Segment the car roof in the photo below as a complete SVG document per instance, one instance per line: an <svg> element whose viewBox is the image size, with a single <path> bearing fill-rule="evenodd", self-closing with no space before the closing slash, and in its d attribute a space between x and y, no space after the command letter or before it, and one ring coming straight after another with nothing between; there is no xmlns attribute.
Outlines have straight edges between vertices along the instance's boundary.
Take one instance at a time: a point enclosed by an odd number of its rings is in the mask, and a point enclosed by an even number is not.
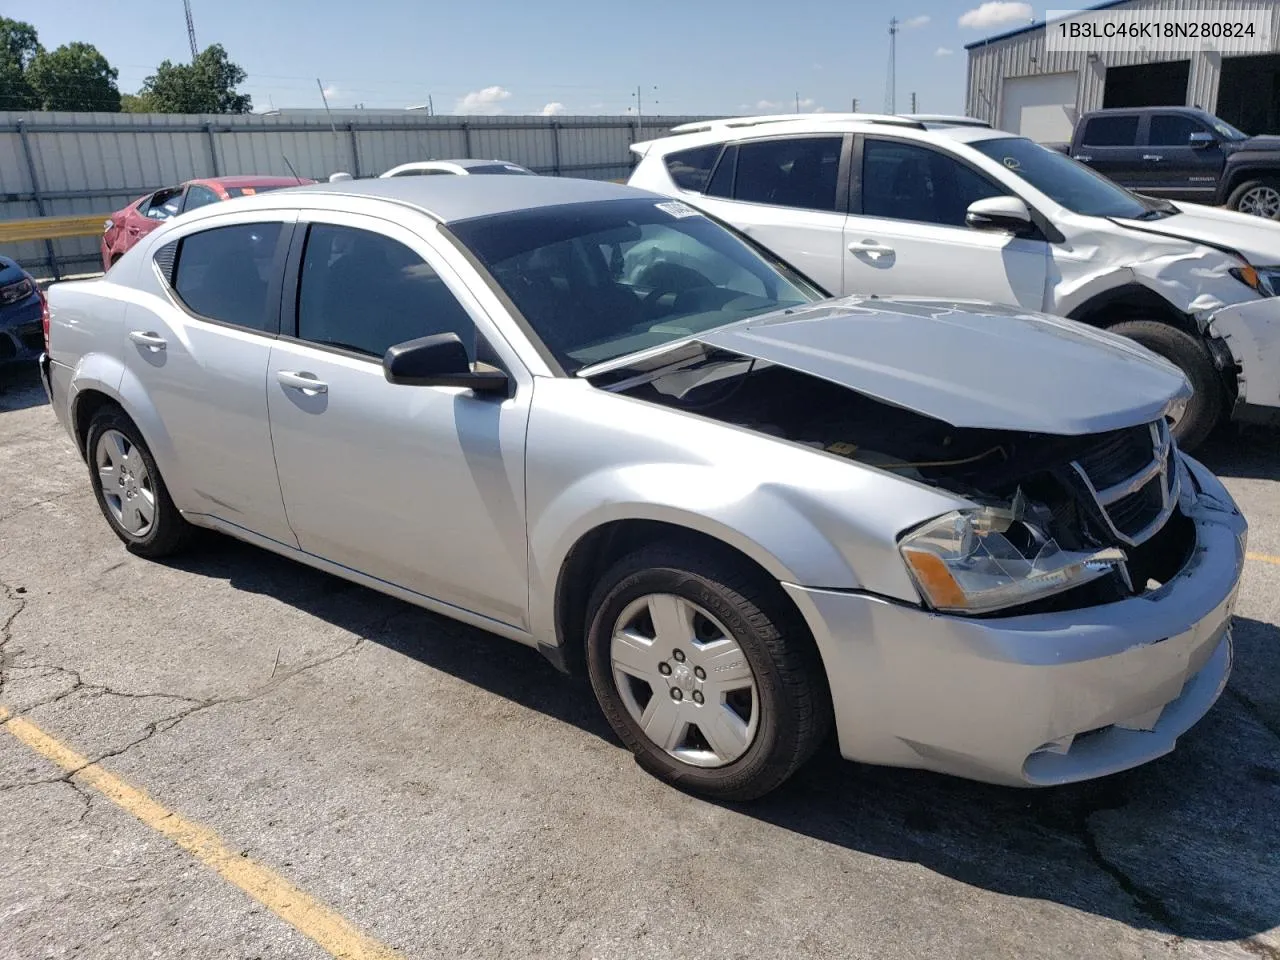
<svg viewBox="0 0 1280 960"><path fill-rule="evenodd" d="M940 137L963 143L1019 136L980 124L977 120L932 115L898 116L847 113L730 118L725 120L696 122L673 128L672 135L632 145L631 150L642 155L668 153L684 148L724 142L802 134L851 132L898 135L926 141Z"/></svg>
<svg viewBox="0 0 1280 960"><path fill-rule="evenodd" d="M299 178L288 176L234 175L203 178L196 178L186 182L192 184L219 185L225 188L252 186L296 186L299 182Z"/></svg>
<svg viewBox="0 0 1280 960"><path fill-rule="evenodd" d="M645 198L662 199L656 194L607 181L551 177L392 177L320 183L287 190L287 195L360 197L396 202L417 208L444 223L527 209L585 202ZM263 198L264 203L277 202L286 194L276 193Z"/></svg>

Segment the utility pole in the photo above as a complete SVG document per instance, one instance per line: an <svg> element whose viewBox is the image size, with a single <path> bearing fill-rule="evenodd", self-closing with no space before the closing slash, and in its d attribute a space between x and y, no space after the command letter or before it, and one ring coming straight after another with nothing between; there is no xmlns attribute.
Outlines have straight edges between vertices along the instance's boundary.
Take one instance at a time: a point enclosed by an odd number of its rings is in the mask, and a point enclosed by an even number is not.
<svg viewBox="0 0 1280 960"><path fill-rule="evenodd" d="M800 101L799 94L800 93L796 92L795 97L795 112L798 114L800 111Z"/></svg>
<svg viewBox="0 0 1280 960"><path fill-rule="evenodd" d="M636 99L636 114L637 118L636 129L636 134L637 140L639 140L642 126L642 85L638 85L633 95ZM652 89L656 92L658 88L655 84ZM657 104L656 99L653 103Z"/></svg>
<svg viewBox="0 0 1280 960"><path fill-rule="evenodd" d="M331 131L336 134L336 127L334 123L323 85L318 77L316 81L331 127Z"/></svg>
<svg viewBox="0 0 1280 960"><path fill-rule="evenodd" d="M913 114L917 113L917 96L916 92L911 92L911 111Z"/></svg>
<svg viewBox="0 0 1280 960"><path fill-rule="evenodd" d="M428 116L434 116L433 101L431 94L428 95L427 110Z"/></svg>
<svg viewBox="0 0 1280 960"><path fill-rule="evenodd" d="M185 13L187 30L190 48L193 62L198 57L198 46L196 38L190 0L184 0Z"/></svg>
<svg viewBox="0 0 1280 960"><path fill-rule="evenodd" d="M886 88L886 113L891 114L896 113L896 36L900 21L894 16L889 23L890 47L888 70L888 80Z"/></svg>
<svg viewBox="0 0 1280 960"><path fill-rule="evenodd" d="M851 105L851 112L856 113L858 112L858 107L859 101L857 97L852 98Z"/></svg>

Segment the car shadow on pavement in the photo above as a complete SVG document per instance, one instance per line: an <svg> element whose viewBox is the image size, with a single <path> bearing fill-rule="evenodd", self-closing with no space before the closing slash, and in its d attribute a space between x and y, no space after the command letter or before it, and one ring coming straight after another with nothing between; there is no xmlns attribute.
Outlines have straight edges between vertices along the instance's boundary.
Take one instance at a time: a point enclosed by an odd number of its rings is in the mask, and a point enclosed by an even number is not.
<svg viewBox="0 0 1280 960"><path fill-rule="evenodd" d="M1193 452L1192 456L1204 463L1213 473L1222 477L1248 479L1280 479L1280 430L1258 427L1241 427L1229 426L1216 432L1200 447Z"/></svg>
<svg viewBox="0 0 1280 960"><path fill-rule="evenodd" d="M1280 630L1270 624L1238 618L1236 676L1257 677L1238 689L1235 680L1211 713L1181 740L1175 753L1142 768L1091 783L1041 790L996 787L923 772L858 765L840 759L833 740L785 786L759 801L723 806L762 822L859 853L917 864L930 871L1002 895L1049 901L1142 928L1194 939L1245 940L1280 923L1280 706L1269 681L1280 669ZM225 580L236 589L263 594L509 700L623 748L600 714L583 680L565 677L531 649L221 536L210 535L206 544L168 565L199 575Z"/></svg>
<svg viewBox="0 0 1280 960"><path fill-rule="evenodd" d="M0 412L14 411L47 404L48 400L41 385L37 368L33 365L10 369L0 369Z"/></svg>

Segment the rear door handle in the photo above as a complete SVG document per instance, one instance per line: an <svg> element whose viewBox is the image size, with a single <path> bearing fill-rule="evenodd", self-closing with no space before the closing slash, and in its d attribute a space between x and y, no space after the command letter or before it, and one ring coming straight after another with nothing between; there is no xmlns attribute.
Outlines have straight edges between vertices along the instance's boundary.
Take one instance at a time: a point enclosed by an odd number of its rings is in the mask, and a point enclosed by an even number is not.
<svg viewBox="0 0 1280 960"><path fill-rule="evenodd" d="M1142 157L1143 160L1152 161L1159 161L1163 159L1161 155L1144 154Z"/></svg>
<svg viewBox="0 0 1280 960"><path fill-rule="evenodd" d="M165 350L167 346L167 342L164 338L153 332L132 331L127 335L133 343L149 348L152 352Z"/></svg>
<svg viewBox="0 0 1280 960"><path fill-rule="evenodd" d="M848 243L848 251L856 255L865 253L870 254L875 260L880 257L894 254L894 248L880 243L871 239L867 239L859 243L855 242Z"/></svg>
<svg viewBox="0 0 1280 960"><path fill-rule="evenodd" d="M328 389L327 383L320 381L312 374L308 372L277 371L277 379L280 384L288 388L298 390L308 395L326 394Z"/></svg>

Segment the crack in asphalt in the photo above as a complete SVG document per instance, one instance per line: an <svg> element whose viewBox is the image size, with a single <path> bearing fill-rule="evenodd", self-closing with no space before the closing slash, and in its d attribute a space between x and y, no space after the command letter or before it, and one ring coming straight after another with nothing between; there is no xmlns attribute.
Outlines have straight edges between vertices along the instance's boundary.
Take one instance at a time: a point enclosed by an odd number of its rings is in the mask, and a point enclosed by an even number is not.
<svg viewBox="0 0 1280 960"><path fill-rule="evenodd" d="M1170 933L1180 936L1185 936L1175 915L1159 896L1144 888L1137 882L1118 864L1107 857L1091 825L1091 818L1097 814L1120 809L1127 805L1127 799L1121 797L1118 802L1082 805L1077 814L1077 829L1090 861L1110 878L1129 898L1137 910L1150 921Z"/></svg>
<svg viewBox="0 0 1280 960"><path fill-rule="evenodd" d="M12 638L14 624L22 612L26 609L27 597L23 588L14 588L0 579L0 588L3 592L6 599L16 604L16 607L0 626L0 697L2 697L4 687L7 677L8 659L7 646Z"/></svg>
<svg viewBox="0 0 1280 960"><path fill-rule="evenodd" d="M0 522L8 521L36 507L61 500L81 492L78 488L71 488L60 493L28 503L6 514L0 515Z"/></svg>

